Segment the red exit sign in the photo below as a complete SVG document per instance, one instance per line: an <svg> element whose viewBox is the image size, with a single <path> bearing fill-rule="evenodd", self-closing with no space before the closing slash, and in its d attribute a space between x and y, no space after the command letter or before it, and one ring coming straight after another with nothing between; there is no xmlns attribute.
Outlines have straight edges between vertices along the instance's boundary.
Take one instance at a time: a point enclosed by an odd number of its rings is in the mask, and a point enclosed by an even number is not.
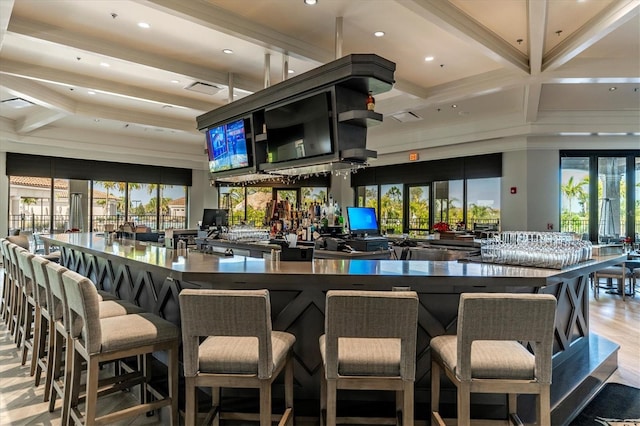
<svg viewBox="0 0 640 426"><path fill-rule="evenodd" d="M410 152L409 155L409 161L415 161L419 160L419 153L415 152Z"/></svg>

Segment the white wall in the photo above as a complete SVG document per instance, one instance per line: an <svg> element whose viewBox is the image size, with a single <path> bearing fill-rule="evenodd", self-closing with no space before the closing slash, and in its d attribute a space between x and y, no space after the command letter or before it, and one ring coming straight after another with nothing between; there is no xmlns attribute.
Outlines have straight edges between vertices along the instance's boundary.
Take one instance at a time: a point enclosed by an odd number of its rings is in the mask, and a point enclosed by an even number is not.
<svg viewBox="0 0 640 426"><path fill-rule="evenodd" d="M190 229L196 229L198 222L202 220L203 210L206 208L218 208L218 192L216 186L211 186L208 171L202 170L192 170L192 185L189 196L189 214L187 227Z"/></svg>
<svg viewBox="0 0 640 426"><path fill-rule="evenodd" d="M501 197L501 230L527 230L527 165L527 154L526 150L511 152L503 153L503 171ZM510 190L512 187L516 189L516 194L511 194Z"/></svg>

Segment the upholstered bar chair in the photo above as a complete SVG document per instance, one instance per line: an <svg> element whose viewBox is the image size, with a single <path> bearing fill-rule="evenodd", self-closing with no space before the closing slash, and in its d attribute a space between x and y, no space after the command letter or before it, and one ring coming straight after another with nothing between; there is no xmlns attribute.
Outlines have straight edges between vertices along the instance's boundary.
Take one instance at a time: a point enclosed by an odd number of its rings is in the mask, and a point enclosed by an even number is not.
<svg viewBox="0 0 640 426"><path fill-rule="evenodd" d="M39 295L35 283L32 260L35 255L25 250L18 252L18 261L24 283L23 289L25 304L23 308L25 311L22 316L24 321L21 326L23 330L21 343L22 353L22 365L25 365L28 357L28 352L31 351L30 375L34 376L37 357L36 349L39 336L39 329L41 325Z"/></svg>
<svg viewBox="0 0 640 426"><path fill-rule="evenodd" d="M51 353L47 358L47 376L45 380L50 385L45 391L45 402L48 397L50 413L55 410L55 403L58 396L62 401L62 424L66 424L68 416L70 394L69 389L71 377L71 371L73 348L71 322L68 316L68 309L66 291L62 276L68 270L55 262L44 263L44 274L50 291L49 296L51 309L49 310L53 324L52 332L53 346ZM98 318L105 318L144 313L143 309L127 302L112 300L104 300L98 293ZM65 355L62 359L63 350Z"/></svg>
<svg viewBox="0 0 640 426"><path fill-rule="evenodd" d="M3 286L2 303L2 318L6 325L9 326L14 283L13 285L13 277L12 273L13 269L11 261L11 257L8 250L11 243L7 240L3 238L0 242L4 272Z"/></svg>
<svg viewBox="0 0 640 426"><path fill-rule="evenodd" d="M198 387L212 387L212 410L209 414L218 425L221 416L220 388L256 388L260 390L260 416L243 413L235 413L234 419L245 420L259 420L261 426L272 425L272 384L284 369L285 375L285 412L279 419L279 425L293 423L293 365L292 352L295 336L289 333L272 330L269 292L265 290L186 290L180 292L181 321L186 399L185 422L187 426L195 425L198 411L196 391Z"/></svg>
<svg viewBox="0 0 640 426"><path fill-rule="evenodd" d="M626 286L627 278L629 281L629 288L633 287L633 274L628 270L624 264L620 264L601 269L594 272L592 288L596 301L599 297L599 292L600 288L612 289L613 284L613 280L615 280L619 291L621 292L622 299L625 300L626 296ZM607 286L602 286L600 282L601 279L607 279ZM632 290L631 294L633 294Z"/></svg>
<svg viewBox="0 0 640 426"><path fill-rule="evenodd" d="M457 425L470 426L470 393L496 393L507 394L509 417L517 419L517 394L536 394L537 424L541 426L550 426L550 389L552 370L552 356L556 301L555 296L542 294L482 293L462 293L459 304L457 335L437 336L431 340L432 363L431 376L431 425L445 425L439 411L441 378L442 370L457 389ZM527 342L534 348L532 353L519 342Z"/></svg>
<svg viewBox="0 0 640 426"><path fill-rule="evenodd" d="M168 424L178 425L178 362L180 338L180 329L173 324L151 313L132 314L107 318L99 318L100 302L95 284L90 280L72 271L66 271L62 275L67 301L67 317L70 321L72 344L66 349L72 353L72 369L70 389L69 416L73 423L88 425L110 424L129 417L136 416L165 407L169 408ZM132 376L128 373L127 381L113 380L113 391L121 390L140 383L145 392L151 393L156 399L152 401L143 401L134 407L127 408L99 416L97 412L97 401L99 388L105 389L98 380L99 364L129 357L149 356L154 352L166 352L167 357L168 391L166 396L150 384L151 373L147 369L149 362L141 362L142 370ZM86 378L84 410L80 410L81 372L86 361Z"/></svg>
<svg viewBox="0 0 640 426"><path fill-rule="evenodd" d="M36 361L34 374L36 388L40 385L41 378L43 371L45 374L45 382L44 401L47 402L49 398L53 369L52 361L54 353L55 327L56 317L52 309L54 305L48 278L46 271L46 266L50 261L40 256L34 256L31 260L34 273L34 281L40 307L40 332L36 327L36 336L34 339L34 344L36 348L34 355Z"/></svg>
<svg viewBox="0 0 640 426"><path fill-rule="evenodd" d="M321 425L325 420L327 425L335 425L338 420L336 416L336 404L338 389L381 390L395 391L396 395L396 417L401 416L401 424L410 426L414 424L414 388L416 361L416 344L418 305L418 294L413 291L368 291L330 290L326 296L325 321L325 334L320 337L319 342L324 371L321 380ZM365 424L375 423L372 419Z"/></svg>
<svg viewBox="0 0 640 426"><path fill-rule="evenodd" d="M24 234L17 234L19 235L8 236L7 240L17 245L30 252L31 252L30 244L28 236ZM49 260L54 262L59 263L60 256L60 252L53 252L55 253L44 254L40 255L48 259Z"/></svg>
<svg viewBox="0 0 640 426"><path fill-rule="evenodd" d="M9 252L13 269L14 285L13 293L15 295L11 310L12 312L12 321L10 325L10 329L12 332L12 336L17 347L21 349L21 344L24 330L23 326L24 320L23 316L25 312L26 298L29 290L25 288L25 282L22 275L22 271L19 264L19 253L27 250L15 244L9 244Z"/></svg>

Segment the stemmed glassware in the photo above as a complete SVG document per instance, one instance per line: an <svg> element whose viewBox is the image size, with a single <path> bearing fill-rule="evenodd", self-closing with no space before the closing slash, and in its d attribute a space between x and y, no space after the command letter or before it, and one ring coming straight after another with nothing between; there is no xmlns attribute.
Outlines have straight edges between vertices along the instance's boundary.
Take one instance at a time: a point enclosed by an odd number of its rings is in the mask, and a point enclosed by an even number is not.
<svg viewBox="0 0 640 426"><path fill-rule="evenodd" d="M591 242L580 239L577 235L572 233L550 232L518 231L505 231L492 237L481 240L481 258L483 262L527 266L541 267L553 269L560 269L590 259L592 255L592 247Z"/></svg>

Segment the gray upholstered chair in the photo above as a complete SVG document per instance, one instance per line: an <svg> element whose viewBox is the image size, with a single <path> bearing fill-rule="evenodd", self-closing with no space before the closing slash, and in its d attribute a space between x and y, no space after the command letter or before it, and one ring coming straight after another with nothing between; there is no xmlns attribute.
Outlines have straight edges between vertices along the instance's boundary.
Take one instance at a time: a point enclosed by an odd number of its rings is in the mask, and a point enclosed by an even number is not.
<svg viewBox="0 0 640 426"><path fill-rule="evenodd" d="M26 250L31 252L30 244L28 236L25 234L19 234L17 235L7 236L7 240L25 249ZM60 252L53 252L55 253L43 254L41 255L51 261L59 262L60 258Z"/></svg>
<svg viewBox="0 0 640 426"><path fill-rule="evenodd" d="M0 248L2 252L2 259L4 271L2 298L2 318L6 325L9 326L11 319L11 311L13 300L13 289L14 285L13 278L13 267L9 250L10 242L3 237L0 242Z"/></svg>
<svg viewBox="0 0 640 426"><path fill-rule="evenodd" d="M624 264L620 264L601 269L594 272L592 286L593 293L596 300L599 298L599 289L601 288L612 289L614 279L616 280L617 288L621 295L624 301L626 297L626 283L628 278L629 284L632 296L633 295L635 284L633 274L628 270ZM600 282L601 279L607 279L607 286L602 286Z"/></svg>
<svg viewBox="0 0 640 426"><path fill-rule="evenodd" d="M462 293L459 304L457 335L437 336L431 340L432 363L431 376L431 415L432 425L445 425L439 411L440 395L440 376L442 369L457 388L457 425L464 426L470 425L470 393L497 393L508 394L509 415L517 416L517 394L536 394L538 426L550 426L550 388L552 372L552 356L556 302L555 296L540 294L481 293ZM533 355L519 342L529 342L534 350Z"/></svg>
<svg viewBox="0 0 640 426"><path fill-rule="evenodd" d="M36 344L41 323L40 318L40 304L38 298L39 294L36 290L34 272L32 262L33 254L25 250L17 251L18 264L20 268L23 282L24 301L23 308L21 330L22 328L22 338L20 345L22 352L22 365L26 364L29 351L31 351L30 376L34 375L37 361Z"/></svg>
<svg viewBox="0 0 640 426"><path fill-rule="evenodd" d="M73 353L71 382L69 388L64 393L69 392L69 419L76 423L89 425L110 423L165 407L169 407L169 424L178 426L178 364L180 337L180 329L173 324L151 313L132 314L105 318L100 317L100 303L96 286L92 281L73 271L65 271L62 276L67 303L67 317L71 325L72 345L66 350ZM128 357L144 356L149 357L152 353L161 351L167 353L167 395L163 394L149 383L150 373L147 369L148 362L142 362L139 374L131 381L124 382L116 381L111 384L113 390L128 388L133 384L140 384L144 390L142 394L152 393L157 400L147 401L145 397L139 405L97 417L97 401L100 384L98 376L100 364ZM84 413L80 410L81 372L86 361L86 377Z"/></svg>
<svg viewBox="0 0 640 426"><path fill-rule="evenodd" d="M47 274L46 273L46 266L50 261L40 256L34 256L31 260L33 269L35 286L38 297L40 316L39 327L36 327L36 334L34 338L35 380L35 387L39 386L43 371L45 374L45 381L44 402L49 401L51 383L53 368L51 361L53 359L55 334L55 316L52 309L53 305L51 291Z"/></svg>
<svg viewBox="0 0 640 426"><path fill-rule="evenodd" d="M293 368L292 349L296 337L289 333L272 330L269 292L265 290L187 290L182 291L179 296L180 303L186 400L186 426L195 425L198 411L196 393L197 387L212 387L213 404L212 413L214 424L218 424L220 417L220 388L260 388L260 412L259 417L237 413L234 418L244 420L259 420L261 426L272 425L271 385L281 372L285 370L285 413L280 417L279 425L288 424L293 421ZM200 343L202 336L206 338Z"/></svg>
<svg viewBox="0 0 640 426"><path fill-rule="evenodd" d="M319 342L324 371L321 380L321 416L325 418L327 425L335 425L337 421L336 414L337 389L387 390L396 392L396 411L402 413L402 424L412 426L414 421L414 389L416 358L416 344L418 305L418 293L411 291L365 291L333 290L326 293L325 334L320 337Z"/></svg>
<svg viewBox="0 0 640 426"><path fill-rule="evenodd" d="M45 380L49 387L45 391L45 401L49 400L49 411L54 412L57 396L62 399L62 424L66 424L68 416L70 393L68 389L71 378L72 351L65 348L72 348L72 337L71 322L68 318L68 309L65 285L62 278L67 269L54 262L43 263L44 260L38 263L44 270L41 279L45 280L49 290L48 298L50 307L49 311L53 324L51 337L53 348L47 359L47 375ZM128 302L110 299L105 301L98 293L98 315L100 319L127 315L144 313L143 309ZM41 272L34 266L34 272L40 277ZM63 350L66 355L64 362L62 358Z"/></svg>

